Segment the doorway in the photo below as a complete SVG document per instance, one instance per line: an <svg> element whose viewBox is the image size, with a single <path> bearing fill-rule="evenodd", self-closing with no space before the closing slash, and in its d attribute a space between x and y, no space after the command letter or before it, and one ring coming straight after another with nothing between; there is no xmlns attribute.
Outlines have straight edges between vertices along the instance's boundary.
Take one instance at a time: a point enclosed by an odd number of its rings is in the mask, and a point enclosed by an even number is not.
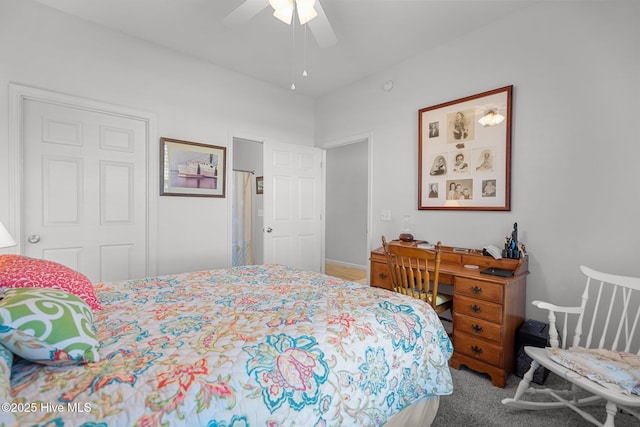
<svg viewBox="0 0 640 427"><path fill-rule="evenodd" d="M258 187L258 182L263 178L263 142L249 140L233 137L233 150L232 193L233 197L232 206L232 266L263 264L264 259L263 250L264 243L263 232L263 211L264 207L263 194Z"/></svg>
<svg viewBox="0 0 640 427"><path fill-rule="evenodd" d="M322 246L322 209L323 205L322 170L323 149L315 147L264 140L259 142L254 139L233 138L231 144L233 169L254 172L251 192L254 196L252 204L252 244L254 264L279 264L310 271L321 271L323 257ZM230 230L229 247L233 248L233 232L238 210L230 206ZM263 186L263 193L259 195L255 186L258 178L262 178Z"/></svg>
<svg viewBox="0 0 640 427"><path fill-rule="evenodd" d="M325 232L325 273L349 280L365 283L368 269L369 243L368 231L369 227L369 138L362 138L333 146L326 146L326 209Z"/></svg>

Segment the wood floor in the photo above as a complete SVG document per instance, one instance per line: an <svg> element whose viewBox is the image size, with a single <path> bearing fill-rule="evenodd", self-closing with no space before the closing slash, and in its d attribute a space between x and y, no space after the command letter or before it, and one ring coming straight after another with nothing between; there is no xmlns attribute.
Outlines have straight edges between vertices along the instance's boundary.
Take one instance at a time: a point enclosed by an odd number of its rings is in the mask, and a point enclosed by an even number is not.
<svg viewBox="0 0 640 427"><path fill-rule="evenodd" d="M366 284L367 282L366 278L367 274L366 270L336 264L326 263L325 266L325 273L328 275L351 281L359 283Z"/></svg>

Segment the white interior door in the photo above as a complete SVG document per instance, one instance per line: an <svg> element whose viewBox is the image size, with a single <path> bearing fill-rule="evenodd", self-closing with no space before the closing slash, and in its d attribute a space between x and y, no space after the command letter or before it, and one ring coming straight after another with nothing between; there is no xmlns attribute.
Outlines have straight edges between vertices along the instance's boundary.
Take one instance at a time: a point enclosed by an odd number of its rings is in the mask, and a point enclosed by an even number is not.
<svg viewBox="0 0 640 427"><path fill-rule="evenodd" d="M23 211L24 252L27 256L59 262L81 272L94 282L144 277L146 272L146 188L147 160L146 148L147 130L145 121L104 112L30 99L23 103Z"/></svg>
<svg viewBox="0 0 640 427"><path fill-rule="evenodd" d="M322 209L321 176L322 152L320 148L299 145L265 142L264 147L264 262L282 264L297 268L320 272L322 259L321 249L322 245L322 228L321 217Z"/></svg>

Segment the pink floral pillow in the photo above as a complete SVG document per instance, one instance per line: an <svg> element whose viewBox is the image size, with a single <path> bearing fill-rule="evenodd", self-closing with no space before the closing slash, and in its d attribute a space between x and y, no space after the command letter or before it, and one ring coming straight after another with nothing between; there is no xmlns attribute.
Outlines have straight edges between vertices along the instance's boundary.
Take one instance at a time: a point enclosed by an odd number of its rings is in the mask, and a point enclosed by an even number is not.
<svg viewBox="0 0 640 427"><path fill-rule="evenodd" d="M82 299L94 310L101 310L102 307L97 298L92 284L86 276L68 267L52 261L30 258L18 255L0 255L0 288L50 288L62 290L76 295Z"/></svg>

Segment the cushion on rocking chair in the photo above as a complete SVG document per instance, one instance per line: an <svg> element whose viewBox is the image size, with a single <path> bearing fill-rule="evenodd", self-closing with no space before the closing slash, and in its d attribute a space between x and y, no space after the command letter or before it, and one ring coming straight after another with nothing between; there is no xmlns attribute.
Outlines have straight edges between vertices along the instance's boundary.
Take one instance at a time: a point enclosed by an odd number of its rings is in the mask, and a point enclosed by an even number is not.
<svg viewBox="0 0 640 427"><path fill-rule="evenodd" d="M547 348L547 352L550 358L555 362L578 373L578 374L598 383L611 390L615 390L628 395L632 393L640 396L640 355L624 352L614 351L603 349L588 349L580 347L575 347L569 349Z"/></svg>

